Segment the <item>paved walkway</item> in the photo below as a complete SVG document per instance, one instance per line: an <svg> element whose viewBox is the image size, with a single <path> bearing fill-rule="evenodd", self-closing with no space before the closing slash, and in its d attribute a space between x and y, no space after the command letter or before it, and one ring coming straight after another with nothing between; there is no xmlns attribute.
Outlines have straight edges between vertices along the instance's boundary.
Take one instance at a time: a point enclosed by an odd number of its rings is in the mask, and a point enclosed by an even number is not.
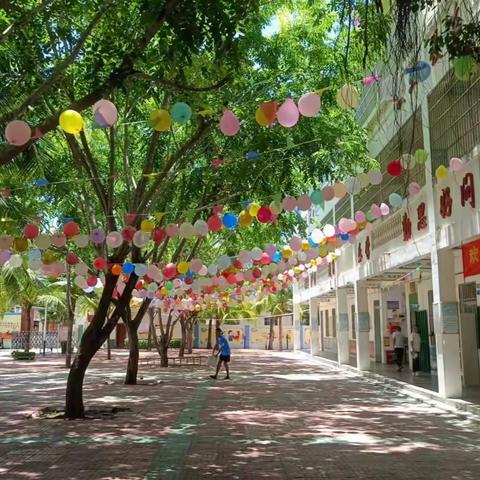
<svg viewBox="0 0 480 480"><path fill-rule="evenodd" d="M4 356L0 359L0 478L11 480L85 480L224 479L360 479L377 480L480 479L480 424L378 387L348 372L342 372L296 357L292 353L234 352L233 381L216 381L207 379L208 367L155 369L143 372L143 381L148 384L133 387L120 384L126 360L125 353L114 352L114 360L96 359L88 373L85 394L89 406L120 406L132 409L103 420L70 421L28 419L26 415L41 406L62 406L66 374L59 359L49 358L30 364L8 362Z"/></svg>

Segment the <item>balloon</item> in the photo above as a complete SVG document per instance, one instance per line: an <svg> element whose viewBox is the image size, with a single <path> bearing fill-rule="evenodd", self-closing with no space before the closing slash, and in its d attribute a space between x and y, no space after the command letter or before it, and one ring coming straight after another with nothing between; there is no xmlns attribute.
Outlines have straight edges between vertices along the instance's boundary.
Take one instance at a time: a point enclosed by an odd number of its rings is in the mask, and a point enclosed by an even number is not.
<svg viewBox="0 0 480 480"><path fill-rule="evenodd" d="M451 171L455 173L460 173L464 171L465 167L464 163L463 163L462 159L454 157L452 158L451 158L449 163Z"/></svg>
<svg viewBox="0 0 480 480"><path fill-rule="evenodd" d="M296 207L297 206L297 202L296 198L291 196L288 196L284 198L282 202L283 209L289 212L293 211Z"/></svg>
<svg viewBox="0 0 480 480"><path fill-rule="evenodd" d="M277 117L279 124L286 128L290 128L297 124L299 117L299 112L297 107L295 103L292 98L288 98L279 108L277 113Z"/></svg>
<svg viewBox="0 0 480 480"><path fill-rule="evenodd" d="M193 227L195 232L198 236L207 236L208 234L208 230L209 230L207 222L203 220L198 220L194 223Z"/></svg>
<svg viewBox="0 0 480 480"><path fill-rule="evenodd" d="M271 221L272 219L272 213L269 207L267 206L261 206L257 213L257 220L261 223L267 223Z"/></svg>
<svg viewBox="0 0 480 480"><path fill-rule="evenodd" d="M238 222L238 220L235 214L231 213L227 213L223 216L222 220L225 227L230 229L234 229L236 226Z"/></svg>
<svg viewBox="0 0 480 480"><path fill-rule="evenodd" d="M115 231L107 234L106 239L106 243L108 247L113 248L118 248L123 242L123 238L121 234L121 233Z"/></svg>
<svg viewBox="0 0 480 480"><path fill-rule="evenodd" d="M474 58L469 55L459 57L454 59L453 63L455 76L462 81L468 81L472 80L475 76L478 70L478 66Z"/></svg>
<svg viewBox="0 0 480 480"><path fill-rule="evenodd" d="M376 204L372 204L370 211L371 215L372 215L373 219L377 219L381 217L382 215L382 213L380 207Z"/></svg>
<svg viewBox="0 0 480 480"><path fill-rule="evenodd" d="M103 99L96 102L93 107L95 124L102 128L108 128L113 126L116 122L118 118L118 112L116 106L111 102L107 100Z"/></svg>
<svg viewBox="0 0 480 480"><path fill-rule="evenodd" d="M58 248L63 248L66 244L66 240L67 242L66 236L62 233L56 233L51 236L51 241L52 245Z"/></svg>
<svg viewBox="0 0 480 480"><path fill-rule="evenodd" d="M151 236L153 241L158 245L162 243L167 237L166 229L158 227L152 231Z"/></svg>
<svg viewBox="0 0 480 480"><path fill-rule="evenodd" d="M402 167L401 163L397 160L388 163L387 168L388 173L392 176L395 177L400 175L402 171Z"/></svg>
<svg viewBox="0 0 480 480"><path fill-rule="evenodd" d="M30 140L31 136L31 128L26 122L18 120L13 120L7 124L5 131L5 136L9 144L17 146L21 146L25 144Z"/></svg>
<svg viewBox="0 0 480 480"><path fill-rule="evenodd" d="M261 257L259 261L260 261L260 264L265 265L266 265L270 264L272 260L270 256L265 252L263 252Z"/></svg>
<svg viewBox="0 0 480 480"><path fill-rule="evenodd" d="M312 204L312 202L309 195L305 194L302 195L297 198L297 205L300 211L307 211L311 208Z"/></svg>
<svg viewBox="0 0 480 480"><path fill-rule="evenodd" d="M192 272L197 273L202 269L203 265L202 261L200 259L196 258L194 259L192 259L189 264L189 268Z"/></svg>
<svg viewBox="0 0 480 480"><path fill-rule="evenodd" d="M98 257L94 259L93 265L96 270L103 270L105 269L107 265L107 261L102 257Z"/></svg>
<svg viewBox="0 0 480 480"><path fill-rule="evenodd" d="M210 231L217 231L221 230L222 226L222 222L221 218L217 215L212 215L207 219L207 223Z"/></svg>
<svg viewBox="0 0 480 480"><path fill-rule="evenodd" d="M87 282L84 276L77 275L74 280L75 285L80 288L85 290L88 286Z"/></svg>
<svg viewBox="0 0 480 480"><path fill-rule="evenodd" d="M276 201L272 201L269 207L272 215L277 215L281 213L283 209L281 202Z"/></svg>
<svg viewBox="0 0 480 480"><path fill-rule="evenodd" d="M364 212L362 211L357 211L354 216L355 221L358 223L362 223L366 221L366 216Z"/></svg>
<svg viewBox="0 0 480 480"><path fill-rule="evenodd" d="M169 223L165 228L166 233L168 237L173 237L177 235L178 235L179 229L178 225L177 224Z"/></svg>
<svg viewBox="0 0 480 480"><path fill-rule="evenodd" d="M254 247L251 252L252 259L256 261L260 260L261 256L263 252L259 247Z"/></svg>
<svg viewBox="0 0 480 480"><path fill-rule="evenodd" d="M182 261L177 264L177 269L178 273L183 275L184 274L188 271L189 267L189 266L188 262L184 261Z"/></svg>
<svg viewBox="0 0 480 480"><path fill-rule="evenodd" d="M361 188L367 188L369 184L369 178L368 174L364 173L360 173L357 177L357 180L360 185Z"/></svg>
<svg viewBox="0 0 480 480"><path fill-rule="evenodd" d="M340 182L338 182L333 185L334 194L336 198L342 198L347 194L347 190L344 184Z"/></svg>
<svg viewBox="0 0 480 480"><path fill-rule="evenodd" d="M242 227L246 227L250 225L251 225L253 218L250 214L250 213L244 210L240 212L238 220L240 226Z"/></svg>
<svg viewBox="0 0 480 480"><path fill-rule="evenodd" d="M117 276L121 274L122 270L121 266L118 264L114 264L111 269L112 274Z"/></svg>
<svg viewBox="0 0 480 480"><path fill-rule="evenodd" d="M397 193L393 193L389 195L389 202L392 207L397 208L401 206L403 201L402 196Z"/></svg>
<svg viewBox="0 0 480 480"><path fill-rule="evenodd" d="M421 188L419 184L415 182L411 182L409 185L408 190L409 188L409 193L411 196L415 196L419 194L421 190Z"/></svg>
<svg viewBox="0 0 480 480"><path fill-rule="evenodd" d="M315 191L314 189L310 195L311 200L313 204L318 205L322 207L324 204L324 202L322 194L320 190L316 189Z"/></svg>
<svg viewBox="0 0 480 480"><path fill-rule="evenodd" d="M225 255L221 255L218 260L218 267L223 270L224 269L228 268L231 264L231 261L229 256Z"/></svg>
<svg viewBox="0 0 480 480"><path fill-rule="evenodd" d="M256 120L259 125L263 126L272 125L275 120L277 112L277 101L271 101L260 104L256 112Z"/></svg>
<svg viewBox="0 0 480 480"><path fill-rule="evenodd" d="M74 242L76 246L80 248L84 248L88 246L89 242L89 236L85 234L79 234L74 238Z"/></svg>
<svg viewBox="0 0 480 480"><path fill-rule="evenodd" d="M150 238L149 234L146 233L140 230L136 231L133 237L133 243L136 247L141 248L145 247L147 245Z"/></svg>
<svg viewBox="0 0 480 480"><path fill-rule="evenodd" d="M416 163L421 164L425 164L428 158L428 153L423 149L417 149L414 154Z"/></svg>
<svg viewBox="0 0 480 480"><path fill-rule="evenodd" d="M430 63L423 61L418 61L415 66L405 69L405 73L409 75L410 82L422 82L428 79L431 73L431 67Z"/></svg>
<svg viewBox="0 0 480 480"><path fill-rule="evenodd" d="M129 242L133 241L133 238L136 232L136 228L132 226L127 226L123 228L121 232L122 237L125 241L129 241Z"/></svg>
<svg viewBox="0 0 480 480"><path fill-rule="evenodd" d="M311 239L317 244L320 244L325 238L325 236L322 231L318 228L316 228L312 231L311 235Z"/></svg>
<svg viewBox="0 0 480 480"><path fill-rule="evenodd" d="M26 238L22 237L18 237L14 239L13 244L13 248L18 252L23 252L27 250L28 248L28 241Z"/></svg>
<svg viewBox="0 0 480 480"><path fill-rule="evenodd" d="M284 246L282 249L282 254L283 258L287 259L291 257L292 253L292 251L290 247L288 246Z"/></svg>
<svg viewBox="0 0 480 480"><path fill-rule="evenodd" d="M260 208L260 205L256 203L251 203L248 209L248 213L253 217L257 217L256 216Z"/></svg>
<svg viewBox="0 0 480 480"><path fill-rule="evenodd" d="M390 213L390 209L388 205L384 203L383 202L380 206L380 211L382 216L386 216Z"/></svg>
<svg viewBox="0 0 480 480"><path fill-rule="evenodd" d="M172 279L177 273L177 267L175 263L168 263L163 269L163 274L165 279L168 280Z"/></svg>
<svg viewBox="0 0 480 480"><path fill-rule="evenodd" d="M383 180L383 176L382 172L378 169L373 169L368 172L368 174L369 182L373 185L379 185L382 181Z"/></svg>
<svg viewBox="0 0 480 480"><path fill-rule="evenodd" d="M158 109L150 113L150 122L154 130L161 132L169 130L171 123L171 119L170 114L167 110L163 109Z"/></svg>
<svg viewBox="0 0 480 480"><path fill-rule="evenodd" d="M301 115L308 117L313 117L317 115L320 111L321 107L321 99L319 95L315 93L307 93L302 95L298 103L298 109Z"/></svg>
<svg viewBox="0 0 480 480"><path fill-rule="evenodd" d="M220 121L220 129L222 133L226 136L233 136L237 134L240 129L240 123L238 119L235 115L231 110L227 109L224 112L222 117Z"/></svg>
<svg viewBox="0 0 480 480"><path fill-rule="evenodd" d="M416 164L416 161L415 156L407 153L403 154L400 158L400 162L403 169L410 169L410 170L414 168Z"/></svg>
<svg viewBox="0 0 480 480"><path fill-rule="evenodd" d="M258 152L254 151L249 151L246 156L247 158L247 160L253 160L260 156L260 154Z"/></svg>
<svg viewBox="0 0 480 480"><path fill-rule="evenodd" d="M329 186L327 186L322 189L322 194L325 201L329 201L333 199L335 195L335 193L333 187Z"/></svg>
<svg viewBox="0 0 480 480"><path fill-rule="evenodd" d="M75 134L81 131L83 127L83 120L81 115L77 112L73 110L66 110L60 115L59 120L59 124L62 129L67 133L71 134Z"/></svg>
<svg viewBox="0 0 480 480"><path fill-rule="evenodd" d="M24 236L28 239L34 239L38 237L39 233L39 227L35 224L28 224L24 226L23 232Z"/></svg>
<svg viewBox="0 0 480 480"><path fill-rule="evenodd" d="M326 238L331 238L335 236L335 227L332 225L328 224L323 227L323 232Z"/></svg>
<svg viewBox="0 0 480 480"><path fill-rule="evenodd" d="M80 229L77 223L72 221L68 221L70 222L65 223L63 227L63 231L66 236L69 237L73 237L79 234L80 233Z"/></svg>
<svg viewBox="0 0 480 480"><path fill-rule="evenodd" d="M354 109L358 106L360 97L357 90L354 85L345 84L338 92L336 98L337 103L339 107L345 110Z"/></svg>
<svg viewBox="0 0 480 480"><path fill-rule="evenodd" d="M102 229L98 228L92 231L91 237L92 243L96 244L96 245L100 244L104 242L106 236L104 231Z"/></svg>
<svg viewBox="0 0 480 480"><path fill-rule="evenodd" d="M442 181L448 177L448 170L445 166L441 165L436 169L435 174L435 175L438 181Z"/></svg>
<svg viewBox="0 0 480 480"><path fill-rule="evenodd" d="M183 238L187 239L191 239L195 234L195 230L192 224L188 222L185 222L180 225L179 231L179 235Z"/></svg>
<svg viewBox="0 0 480 480"><path fill-rule="evenodd" d="M171 111L171 116L176 122L181 123L186 123L191 119L192 115L192 111L191 107L187 104L183 102L177 102L172 106Z"/></svg>
<svg viewBox="0 0 480 480"><path fill-rule="evenodd" d="M140 228L143 232L147 233L151 233L155 227L155 224L150 220L146 219L141 222Z"/></svg>
<svg viewBox="0 0 480 480"><path fill-rule="evenodd" d="M341 218L338 224L338 226L341 232L346 233L348 233L350 227L350 223L349 219L345 218Z"/></svg>

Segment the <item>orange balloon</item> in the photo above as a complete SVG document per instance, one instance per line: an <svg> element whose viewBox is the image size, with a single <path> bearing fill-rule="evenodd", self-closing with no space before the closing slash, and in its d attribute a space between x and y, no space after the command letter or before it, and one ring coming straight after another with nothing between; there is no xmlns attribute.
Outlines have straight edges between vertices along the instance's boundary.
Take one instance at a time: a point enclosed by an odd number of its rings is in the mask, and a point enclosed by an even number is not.
<svg viewBox="0 0 480 480"><path fill-rule="evenodd" d="M275 101L269 101L271 102L267 102L260 104L259 109L263 114L266 120L266 125L272 125L276 118L277 108L277 102Z"/></svg>

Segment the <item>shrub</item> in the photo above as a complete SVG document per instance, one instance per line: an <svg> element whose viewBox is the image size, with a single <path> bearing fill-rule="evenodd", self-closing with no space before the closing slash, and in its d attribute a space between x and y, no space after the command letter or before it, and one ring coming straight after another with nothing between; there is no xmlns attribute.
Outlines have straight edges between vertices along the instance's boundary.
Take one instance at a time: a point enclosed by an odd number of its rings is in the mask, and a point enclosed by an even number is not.
<svg viewBox="0 0 480 480"><path fill-rule="evenodd" d="M16 351L14 351L10 353L14 360L34 360L35 358L35 352Z"/></svg>
<svg viewBox="0 0 480 480"><path fill-rule="evenodd" d="M169 343L169 348L180 348L181 344L181 339L174 339ZM139 345L139 349L144 350L144 349L148 349L148 340L142 339L138 341ZM124 343L125 344L125 348L129 348L129 343L127 338ZM150 348L156 348L153 342L154 341L150 342Z"/></svg>

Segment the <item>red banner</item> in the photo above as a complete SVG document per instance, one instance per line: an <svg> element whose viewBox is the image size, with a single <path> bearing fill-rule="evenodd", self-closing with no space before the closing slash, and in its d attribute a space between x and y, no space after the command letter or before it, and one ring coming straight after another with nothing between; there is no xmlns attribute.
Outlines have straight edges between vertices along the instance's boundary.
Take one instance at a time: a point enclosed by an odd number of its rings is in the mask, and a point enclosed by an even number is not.
<svg viewBox="0 0 480 480"><path fill-rule="evenodd" d="M462 251L463 265L464 277L472 276L480 274L480 239L473 242L466 244L462 246Z"/></svg>

